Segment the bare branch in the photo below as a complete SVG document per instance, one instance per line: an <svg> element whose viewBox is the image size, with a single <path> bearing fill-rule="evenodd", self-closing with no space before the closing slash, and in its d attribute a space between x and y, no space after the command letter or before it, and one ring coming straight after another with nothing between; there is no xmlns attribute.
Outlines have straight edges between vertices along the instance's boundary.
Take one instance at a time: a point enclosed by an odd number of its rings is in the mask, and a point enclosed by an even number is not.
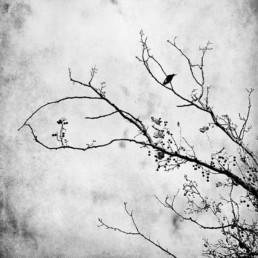
<svg viewBox="0 0 258 258"><path fill-rule="evenodd" d="M242 140L244 137L245 132L248 132L251 128L250 126L249 129L246 129L247 123L250 115L251 105L252 107L251 102L251 95L254 90L255 89L253 89L248 90L247 88L248 96L248 101L249 101L247 113L246 117L243 117L239 114L240 119L244 121L241 129L239 134L239 138Z"/></svg>
<svg viewBox="0 0 258 258"><path fill-rule="evenodd" d="M99 119L110 116L114 114L118 113L118 111L116 111L103 115L92 117L85 117L85 119L91 119L89 120Z"/></svg>
<svg viewBox="0 0 258 258"><path fill-rule="evenodd" d="M152 141L152 140L148 133L146 128L143 123L139 119L135 117L131 114L123 111L106 97L104 93L103 95L102 88L98 89L92 86L91 83L93 78L96 73L95 67L92 72L92 76L90 81L89 84L86 84L72 78L71 70L69 68L69 75L70 81L74 83L74 84L78 84L82 86L90 88L94 92L99 96L99 98L103 100L112 107L126 120L130 123L136 126L142 133L142 134L147 140L150 144Z"/></svg>
<svg viewBox="0 0 258 258"><path fill-rule="evenodd" d="M36 142L45 148L49 150L50 150L69 149L82 151L86 151L92 149L94 149L106 147L110 145L115 142L119 142L124 141L129 142L133 142L142 146L146 146L146 143L132 139L121 138L119 139L114 139L106 143L102 144L86 144L86 147L77 147L69 145L63 145L55 147L51 147L45 144L40 140L39 139L34 130L30 124L25 124L26 127L27 125L30 129L32 134L35 141Z"/></svg>
<svg viewBox="0 0 258 258"><path fill-rule="evenodd" d="M19 131L23 128L32 117L39 111L45 107L49 105L55 104L68 100L86 99L91 99L92 101L92 99L96 100L96 99L98 100L102 98L97 97L81 96L73 96L71 97L67 97L54 101L49 102L41 106L37 109L27 118L23 124L18 130Z"/></svg>
<svg viewBox="0 0 258 258"><path fill-rule="evenodd" d="M198 156L194 146L183 136L180 122L176 122L179 132L179 136L173 134L167 125L168 121L158 118L151 117L151 126L147 125L138 117L121 109L106 96L106 83L102 82L99 86L94 86L93 82L97 72L96 66L91 69L89 83L84 83L72 78L71 68L69 71L69 78L73 85L85 86L96 97L84 96L77 96L67 97L44 104L37 109L29 116L18 130L26 126L30 129L33 139L43 147L49 150L69 149L83 151L106 147L116 142L130 142L148 150L148 157L153 154L158 170L171 171L187 163L191 165L196 173L200 173L209 184L210 175L214 180L219 178L218 175L225 175L223 181L217 181L214 186L223 188L224 195L219 195L219 201L202 194L196 181L189 179L185 174L185 181L183 185L184 197L188 202L183 215L175 209L175 200L178 193L171 200L167 196L164 202L157 197L156 198L164 207L169 209L184 221L189 221L205 230L220 230L223 236L213 245L206 239L203 254L209 257L220 258L233 257L253 257L257 254L258 238L257 221L247 221L241 217L241 205L245 204L248 212L258 213L258 191L257 187L258 179L258 159L255 154L243 140L245 135L252 127L247 125L251 112L251 95L254 89L248 90L248 104L246 116L238 115L242 125L240 129L227 114L216 115L209 99L210 86L205 85L206 81L204 67L204 62L207 51L212 50L209 40L204 47L200 47L201 54L199 63L194 64L185 52L176 43L176 39L167 42L181 54L187 62L190 73L194 81L201 90L193 89L188 96L182 95L175 90L174 82L164 83L156 76L153 67L157 68L167 78L167 73L157 58L152 55L143 31L140 31L140 40L142 47L141 57L136 57L138 61L142 63L151 77L156 83L175 95L183 102L176 107L194 107L211 117L208 125L200 124L197 130L207 136L213 150L213 148L209 133L211 128L215 127L222 131L229 139L235 143L235 150L238 154L230 154L223 143L218 151L212 151L207 161ZM102 100L113 110L108 113L84 117L90 120L106 118L116 114L134 127L137 131L137 135L133 138L117 138L105 143L99 143L95 140L77 147L69 143L65 137L67 120L63 118L57 121L60 126L60 130L51 135L58 141L58 146L50 146L42 141L32 126L31 119L46 106L54 105L67 100ZM128 204L124 203L125 212L130 218L135 230L132 232L109 226L99 218L100 225L123 234L139 236L172 257L177 257L160 245L159 241L155 241L141 232L135 220L133 212L126 209ZM217 223L213 225L204 225L197 216L207 212L217 219ZM240 202L235 196L240 186L245 190L245 195L241 196ZM196 71L201 73L201 77L196 76ZM136 140L140 134L143 140ZM222 205L226 207L223 213Z"/></svg>
<svg viewBox="0 0 258 258"><path fill-rule="evenodd" d="M100 225L98 225L98 227L102 227L103 225L106 229L110 229L114 231L117 231L124 234L129 235L136 235L141 237L164 252L168 255L173 257L176 258L178 257L176 256L169 251L168 250L168 249L161 246L159 242L160 241L154 242L148 235L148 237L141 232L138 227L136 223L133 215L133 211L129 212L127 208L127 204L125 201L124 205L125 211L130 218L134 227L136 231L137 232L132 232L120 229L119 228L110 226L103 222L104 221L100 218L98 218L99 223L100 221Z"/></svg>
<svg viewBox="0 0 258 258"><path fill-rule="evenodd" d="M170 209L176 214L183 220L190 221L197 225L201 228L203 229L207 229L211 230L216 229L221 230L223 228L231 227L233 224L222 225L218 226L207 226L200 223L195 219L194 219L191 217L186 217L184 216L175 209L174 206L175 198L177 197L178 193L177 191L177 194L173 196L171 203L168 203L169 198L168 196L166 197L164 202L162 202L155 194L155 197L161 205L165 207Z"/></svg>

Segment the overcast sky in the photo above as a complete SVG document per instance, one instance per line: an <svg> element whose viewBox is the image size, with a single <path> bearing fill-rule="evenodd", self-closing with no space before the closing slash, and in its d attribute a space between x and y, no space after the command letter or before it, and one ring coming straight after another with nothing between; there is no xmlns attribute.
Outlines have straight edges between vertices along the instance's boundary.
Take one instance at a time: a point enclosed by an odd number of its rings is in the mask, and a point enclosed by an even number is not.
<svg viewBox="0 0 258 258"><path fill-rule="evenodd" d="M211 96L212 102L218 114L228 114L237 120L239 112L245 112L247 101L245 88L257 88L258 76L257 62L258 52L257 1L203 0L75 0L8 1L0 0L1 14L0 86L1 142L1 190L3 206L2 219L5 229L1 239L2 253L8 257L75 257L167 257L163 253L140 238L124 235L97 227L99 216L108 224L130 230L134 230L123 208L123 201L128 202L129 209L134 209L137 222L141 230L180 257L197 257L202 248L202 232L187 223L180 223L175 216L162 208L154 198L155 193L162 199L168 194L172 195L181 187L186 170L170 173L156 172L155 162L147 156L147 151L132 145L115 144L106 148L87 152L71 151L49 151L36 144L27 128L17 131L26 118L42 104L63 97L88 94L86 90L69 82L68 67L72 69L73 77L88 83L91 68L95 66L99 69L95 79L96 86L105 81L107 96L121 108L141 117L148 124L151 116L164 117L174 129L179 120L185 135L194 142L202 143L198 152L204 155L209 147L197 130L209 120L193 110L175 108L181 102L158 86L134 56L142 54L139 33L141 28L148 37L152 53L162 63L168 74L176 72L175 87L183 93L195 88L185 61L166 41L177 36L179 45L197 63L200 52L197 50L209 40L213 43L213 50L206 55L207 85L212 85ZM44 109L33 118L32 124L41 139L51 145L57 144L50 135L59 129L56 121L65 116L69 122L67 134L70 143L76 146L84 146L94 140L104 142L115 137L133 137L138 133L118 117L100 122L90 123L83 118L109 112L110 108L96 101L64 103ZM257 89L253 96L254 101L251 122L257 124ZM251 147L257 135L253 132L248 138ZM224 139L219 137L214 145L222 143ZM210 185L204 185L202 190L211 190ZM182 211L183 207L179 200L178 209Z"/></svg>

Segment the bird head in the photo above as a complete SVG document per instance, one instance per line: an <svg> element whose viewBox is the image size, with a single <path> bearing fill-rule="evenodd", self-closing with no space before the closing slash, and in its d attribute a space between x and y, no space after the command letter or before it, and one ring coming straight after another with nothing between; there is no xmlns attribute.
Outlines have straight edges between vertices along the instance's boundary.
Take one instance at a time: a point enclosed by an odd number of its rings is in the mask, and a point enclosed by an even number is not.
<svg viewBox="0 0 258 258"><path fill-rule="evenodd" d="M170 80L170 78L173 79L174 77L174 76L178 75L176 74L171 74L167 76Z"/></svg>

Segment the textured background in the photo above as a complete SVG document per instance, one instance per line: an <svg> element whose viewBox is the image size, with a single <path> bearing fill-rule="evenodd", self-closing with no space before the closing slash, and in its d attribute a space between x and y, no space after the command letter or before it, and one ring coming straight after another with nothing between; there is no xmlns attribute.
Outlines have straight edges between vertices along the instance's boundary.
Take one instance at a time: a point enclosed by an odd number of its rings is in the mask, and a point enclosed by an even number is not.
<svg viewBox="0 0 258 258"><path fill-rule="evenodd" d="M193 60L198 60L198 48L209 40L213 43L214 50L207 55L206 67L208 84L212 85L211 100L219 114L228 114L236 120L239 112L245 112L247 101L245 88L257 88L258 76L257 70L258 16L257 1L165 0L113 0L71 1L67 0L9 1L0 0L1 41L0 58L0 89L1 185L1 233L0 247L1 257L113 257L166 257L163 253L141 239L123 235L97 227L97 218L102 217L106 223L129 230L133 229L123 209L123 202L127 201L130 208L134 209L137 222L143 231L159 241L180 257L198 257L202 247L201 239L207 235L187 223L180 223L177 217L162 208L154 198L154 194L163 197L167 194L174 194L181 185L183 176L187 168L171 173L155 172L155 164L147 155L146 151L131 145L115 144L105 149L83 152L63 150L59 151L49 151L36 144L27 128L17 131L26 118L40 105L62 97L87 94L85 89L72 85L68 77L68 67L72 68L74 79L88 82L90 68L96 65L99 71L95 80L96 84L106 81L108 97L119 106L148 122L151 115L165 117L173 129L180 120L186 137L196 144L199 154L204 155L210 148L198 129L206 123L209 119L189 109L179 110L174 107L181 102L158 87L134 56L140 54L139 33L141 28L149 37L149 43L155 56L161 61L168 73L179 73L174 85L184 93L193 85L186 64L180 55L167 44L166 40L178 35L178 43ZM56 121L64 116L69 120L68 134L69 142L77 146L83 146L95 139L102 141L121 136L133 136L137 133L120 119L108 119L100 123L88 123L82 118L106 112L109 108L94 101L64 103L44 109L34 117L32 123L39 137L50 145L55 143L50 135L57 129ZM255 148L257 135L255 131L257 124L257 89L253 96L253 110L251 121L254 127L248 138L250 147ZM222 138L216 135L213 146L228 143ZM213 190L204 181L202 190ZM183 205L178 202L178 209L182 211Z"/></svg>

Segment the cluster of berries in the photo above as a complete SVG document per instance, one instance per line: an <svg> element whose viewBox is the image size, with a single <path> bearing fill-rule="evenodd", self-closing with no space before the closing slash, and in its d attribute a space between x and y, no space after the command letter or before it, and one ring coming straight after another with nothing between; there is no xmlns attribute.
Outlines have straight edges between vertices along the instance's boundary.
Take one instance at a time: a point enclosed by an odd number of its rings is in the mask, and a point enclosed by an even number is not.
<svg viewBox="0 0 258 258"><path fill-rule="evenodd" d="M66 118L62 118L57 121L57 124L61 125L61 127L59 131L59 132L54 133L53 132L52 137L56 137L57 141L61 142L62 145L64 145L68 143L69 142L65 139L65 131L66 133L65 125L69 124L68 123L67 119Z"/></svg>
<svg viewBox="0 0 258 258"><path fill-rule="evenodd" d="M155 145L169 152L173 153L177 153L179 149L181 150L185 150L182 146L177 146L174 137L173 139L173 135L167 127L168 121L162 121L162 119L161 118L157 118L151 117L152 123L152 129L154 129L153 136L156 140ZM166 155L164 151L158 150L159 151L155 151L154 157L157 164L157 168L156 171L159 171L162 167L165 171L169 171L175 168L179 168L181 164L186 162L177 157L173 157L169 155ZM149 149L148 154L148 156L151 156L151 152Z"/></svg>

